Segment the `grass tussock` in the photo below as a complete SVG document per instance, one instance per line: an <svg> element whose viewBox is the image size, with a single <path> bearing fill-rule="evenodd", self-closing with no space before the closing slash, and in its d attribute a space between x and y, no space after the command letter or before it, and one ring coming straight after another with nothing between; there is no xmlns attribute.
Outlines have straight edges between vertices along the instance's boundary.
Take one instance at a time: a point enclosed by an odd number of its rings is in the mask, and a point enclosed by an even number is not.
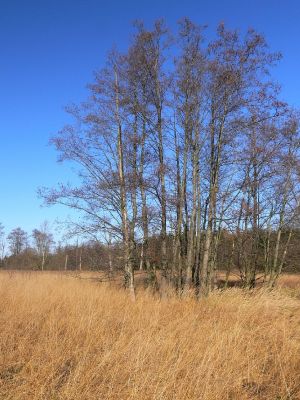
<svg viewBox="0 0 300 400"><path fill-rule="evenodd" d="M160 301L146 292L140 292L136 302L132 303L124 291L94 283L54 274L9 274L1 273L0 281L0 400L44 400L161 399L200 399L204 400L217 399L300 399L300 301L287 296L278 291L268 292L260 291L249 293L236 289L215 293L201 302L190 299L173 298Z"/></svg>

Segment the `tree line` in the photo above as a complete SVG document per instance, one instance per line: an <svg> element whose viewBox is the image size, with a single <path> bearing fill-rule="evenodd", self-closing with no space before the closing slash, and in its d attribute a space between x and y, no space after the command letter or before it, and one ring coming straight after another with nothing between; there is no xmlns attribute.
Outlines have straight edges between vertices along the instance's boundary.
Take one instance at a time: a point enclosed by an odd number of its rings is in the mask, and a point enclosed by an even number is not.
<svg viewBox="0 0 300 400"><path fill-rule="evenodd" d="M19 260L24 260L24 255L27 255L31 252L37 256L37 266L43 271L48 257L51 252L55 242L54 241L53 235L50 231L48 223L45 221L40 227L39 229L34 229L30 235L20 227L14 228L6 237L4 227L2 223L0 223L0 265L4 267L10 264L13 259L17 261L16 269L21 266L17 264L21 261ZM33 267L32 263L29 267Z"/></svg>
<svg viewBox="0 0 300 400"><path fill-rule="evenodd" d="M171 32L162 20L156 21L150 30L141 22L137 22L128 48L124 53L113 49L108 55L105 66L95 73L94 81L89 85L89 96L84 103L69 106L67 110L74 122L64 127L51 141L58 151L60 161L70 161L77 166L79 185L63 184L53 189L41 188L40 193L47 204L62 204L80 212L82 218L68 226L75 235L96 237L107 245L121 246L125 285L134 298L135 294L134 274L137 269L144 269L155 278L159 270L161 292L170 284L180 293L192 290L204 297L218 285L217 270L237 270L244 287L253 288L257 281L257 273L263 271L265 283L272 287L286 264L289 250L297 234L299 215L299 113L280 98L280 86L272 79L271 70L282 57L279 53L271 52L264 37L251 28L244 35L236 30L230 30L220 23L212 39L206 39L207 29L185 18L179 22L175 32Z"/></svg>
<svg viewBox="0 0 300 400"><path fill-rule="evenodd" d="M38 229L34 229L30 235L20 227L14 228L6 237L3 224L0 223L0 268L9 269L38 270L42 271L47 270L76 271L86 270L103 271L107 271L107 277L114 277L115 273L123 268L120 261L122 249L119 244L109 245L102 244L94 240L79 241L79 237L68 244L59 241L55 244L54 237L47 222L43 222Z"/></svg>

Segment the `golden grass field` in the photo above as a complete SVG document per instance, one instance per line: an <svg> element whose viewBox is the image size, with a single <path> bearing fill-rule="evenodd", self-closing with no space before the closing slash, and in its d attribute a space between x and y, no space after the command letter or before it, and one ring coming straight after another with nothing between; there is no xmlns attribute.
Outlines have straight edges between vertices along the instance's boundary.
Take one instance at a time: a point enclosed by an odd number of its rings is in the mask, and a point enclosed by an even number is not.
<svg viewBox="0 0 300 400"><path fill-rule="evenodd" d="M161 300L140 289L135 303L131 302L127 294L121 289L92 281L56 273L15 273L0 272L0 400L40 400L165 399L174 400L195 399L199 400L226 399L300 399L300 305L298 284L295 279L286 279L296 284L269 292L262 290L247 292L235 288L213 293L208 299L197 301L191 298L180 299L175 297Z"/></svg>

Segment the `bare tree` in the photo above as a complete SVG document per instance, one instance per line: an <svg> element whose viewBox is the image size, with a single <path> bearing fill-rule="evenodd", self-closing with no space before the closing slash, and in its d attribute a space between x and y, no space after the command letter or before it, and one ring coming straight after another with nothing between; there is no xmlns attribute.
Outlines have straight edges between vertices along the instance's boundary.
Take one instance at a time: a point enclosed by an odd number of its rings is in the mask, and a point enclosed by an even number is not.
<svg viewBox="0 0 300 400"><path fill-rule="evenodd" d="M51 246L54 245L54 241L52 233L50 233L49 229L49 225L46 220L41 226L40 229L34 229L32 233L33 240L35 245L35 247L41 260L40 268L43 271L49 254L51 249Z"/></svg>
<svg viewBox="0 0 300 400"><path fill-rule="evenodd" d="M14 256L18 255L24 250L25 250L28 245L28 234L23 230L19 227L14 229L10 232L10 233L7 238L7 240L9 244L9 248L11 252Z"/></svg>

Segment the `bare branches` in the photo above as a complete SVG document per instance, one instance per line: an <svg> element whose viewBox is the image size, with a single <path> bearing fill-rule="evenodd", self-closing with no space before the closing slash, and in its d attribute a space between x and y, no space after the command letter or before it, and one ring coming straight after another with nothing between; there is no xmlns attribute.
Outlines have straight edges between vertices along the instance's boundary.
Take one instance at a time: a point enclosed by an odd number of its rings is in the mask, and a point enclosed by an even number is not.
<svg viewBox="0 0 300 400"><path fill-rule="evenodd" d="M157 268L161 269L162 284L174 284L179 292L195 288L198 294L207 295L217 284L217 268L224 268L221 246L229 246L228 253L230 269L238 268L244 284L249 287L255 286L257 271L267 271L266 275L278 276L277 271L283 269L292 236L285 237L285 231L291 232L297 224L299 208L299 115L280 99L280 88L271 78L270 70L280 59L280 54L270 52L263 36L250 28L244 35L221 24L217 27L216 38L207 43L205 37L205 29L186 18L179 22L178 31L172 39L163 21L157 21L150 30L140 22L135 23L136 31L129 48L124 54L112 50L104 68L96 73L94 82L89 87L90 95L86 103L67 109L75 120L51 140L58 151L60 161L68 161L77 166L78 180L76 185L61 185L56 189L40 190L47 204L62 204L79 212L84 219L73 223L74 232L105 239L109 236L111 244L122 242L125 276L134 294L134 269L147 268L151 277Z"/></svg>

